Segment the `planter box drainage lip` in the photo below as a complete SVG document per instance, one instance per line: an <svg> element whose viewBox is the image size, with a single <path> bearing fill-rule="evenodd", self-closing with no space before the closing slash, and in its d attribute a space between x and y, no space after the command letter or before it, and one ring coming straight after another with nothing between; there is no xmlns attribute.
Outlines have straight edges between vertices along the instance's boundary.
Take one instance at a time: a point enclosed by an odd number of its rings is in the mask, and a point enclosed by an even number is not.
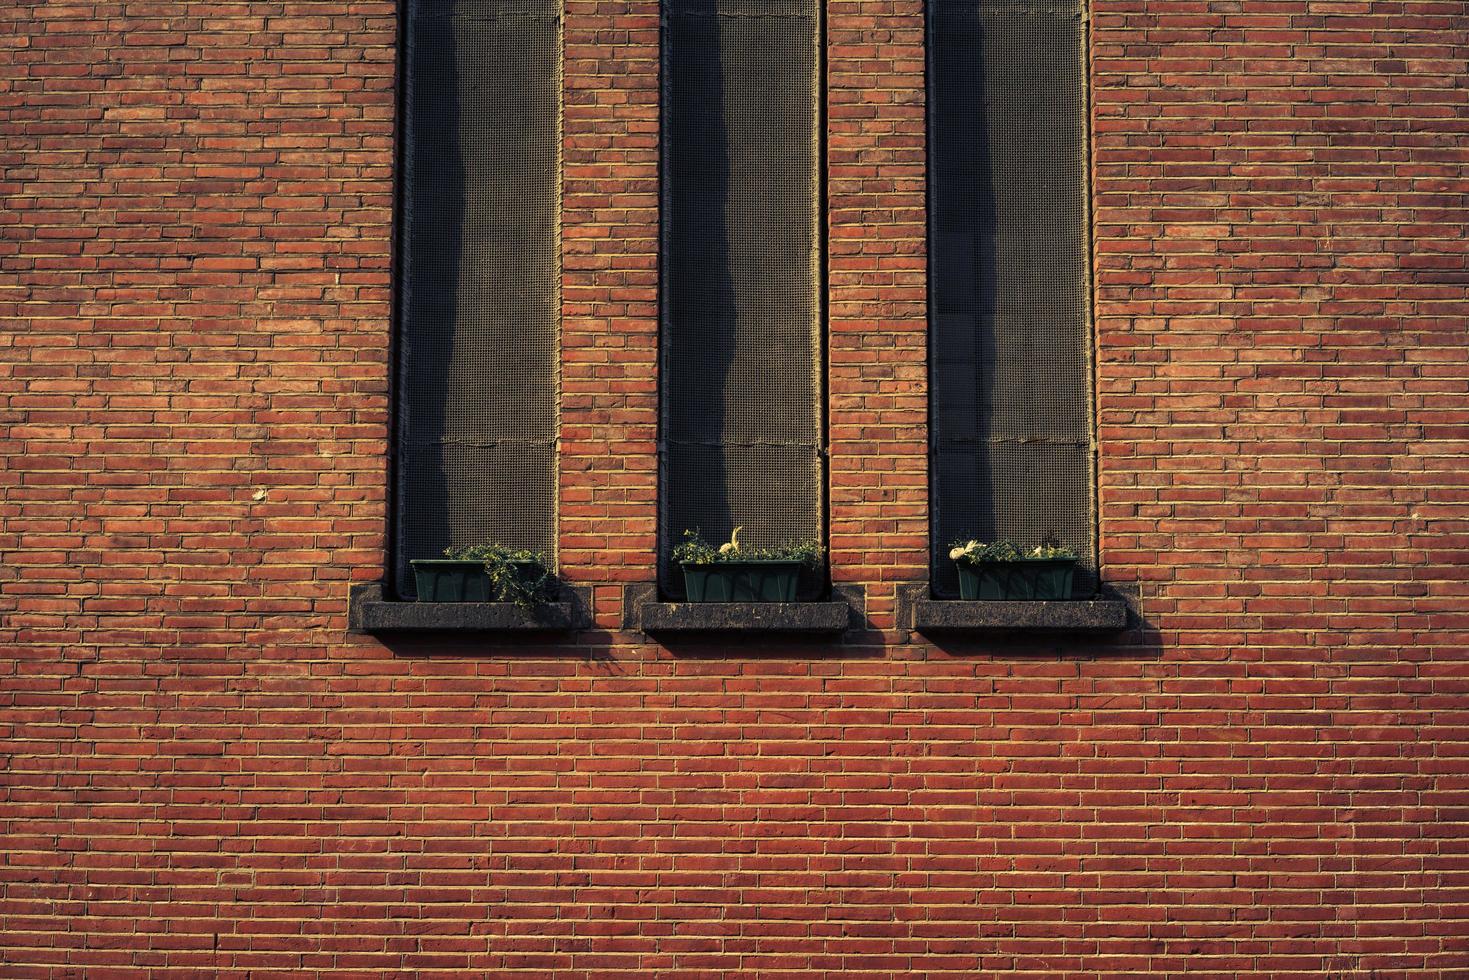
<svg viewBox="0 0 1469 980"><path fill-rule="evenodd" d="M788 633L838 636L849 628L852 607L845 601L811 602L669 602L644 601L637 606L637 627L646 633Z"/></svg>
<svg viewBox="0 0 1469 980"><path fill-rule="evenodd" d="M542 604L532 611L523 610L512 603L492 602L423 602L386 600L380 583L355 585L350 592L348 632L355 633L455 632L501 632L522 633L545 632L569 632L583 627L583 618L575 601L561 601Z"/></svg>
<svg viewBox="0 0 1469 980"><path fill-rule="evenodd" d="M1076 600L986 601L940 600L921 598L913 602L913 630L920 632L999 632L1012 631L1105 633L1126 629L1128 616L1126 603L1118 600Z"/></svg>

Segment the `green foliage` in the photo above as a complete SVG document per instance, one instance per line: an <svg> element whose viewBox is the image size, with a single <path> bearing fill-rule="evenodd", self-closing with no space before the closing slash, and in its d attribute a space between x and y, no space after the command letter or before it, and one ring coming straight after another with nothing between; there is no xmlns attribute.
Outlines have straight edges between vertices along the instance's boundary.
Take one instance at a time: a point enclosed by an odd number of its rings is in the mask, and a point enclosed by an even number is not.
<svg viewBox="0 0 1469 980"><path fill-rule="evenodd" d="M528 550L513 550L497 545L482 544L468 547L444 549L444 557L453 560L482 562L491 584L491 593L528 611L551 599L551 578L544 556Z"/></svg>
<svg viewBox="0 0 1469 980"><path fill-rule="evenodd" d="M975 540L962 540L953 542L949 555L953 561L971 565L989 562L1016 561L1020 559L1020 551L1013 543L1006 541L986 543Z"/></svg>
<svg viewBox="0 0 1469 980"><path fill-rule="evenodd" d="M685 530L683 534L683 540L673 548L673 559L679 563L707 563L721 560L719 550L704 540L699 532L694 530Z"/></svg>
<svg viewBox="0 0 1469 980"><path fill-rule="evenodd" d="M685 530L683 539L673 550L673 559L680 563L706 563L752 561L797 561L813 568L819 566L824 554L820 544L815 540L785 544L777 548L761 548L742 546L738 540L740 528L736 528L729 543L717 547L707 542L698 530Z"/></svg>
<svg viewBox="0 0 1469 980"><path fill-rule="evenodd" d="M1010 562L1031 559L1037 560L1054 559L1076 559L1077 555L1073 550L1061 545L1053 538L1048 538L1044 543L1023 550L1010 541L987 543L974 540L961 540L953 542L948 556L954 561L971 566L985 563Z"/></svg>

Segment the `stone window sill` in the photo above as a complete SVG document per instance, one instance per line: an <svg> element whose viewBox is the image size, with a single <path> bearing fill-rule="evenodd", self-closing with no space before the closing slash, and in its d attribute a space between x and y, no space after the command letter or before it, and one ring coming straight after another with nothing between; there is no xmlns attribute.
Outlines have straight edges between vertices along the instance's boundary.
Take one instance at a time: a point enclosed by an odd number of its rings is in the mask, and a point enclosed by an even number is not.
<svg viewBox="0 0 1469 980"><path fill-rule="evenodd" d="M561 584L561 601L546 603L531 611L524 610L511 603L452 603L397 601L385 599L382 583L366 583L352 586L349 603L348 632L357 634L400 633L533 633L568 632L583 628L590 624L591 589Z"/></svg>
<svg viewBox="0 0 1469 980"><path fill-rule="evenodd" d="M655 588L650 585L628 587L625 601L630 627L651 634L783 634L838 637L861 621L861 597L858 590L843 587L835 590L834 601L782 603L699 603L658 601Z"/></svg>
<svg viewBox="0 0 1469 980"><path fill-rule="evenodd" d="M1098 634L1121 632L1129 626L1129 604L1123 598L1106 594L1096 599L1063 601L972 601L933 599L927 583L909 587L900 606L900 618L905 629L921 633L1002 633L1025 632Z"/></svg>

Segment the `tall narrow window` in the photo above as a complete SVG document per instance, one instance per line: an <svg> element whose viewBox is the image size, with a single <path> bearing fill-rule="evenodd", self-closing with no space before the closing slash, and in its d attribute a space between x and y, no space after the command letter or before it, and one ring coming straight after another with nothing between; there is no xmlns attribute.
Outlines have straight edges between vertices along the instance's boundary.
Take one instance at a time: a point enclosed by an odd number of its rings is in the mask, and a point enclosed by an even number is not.
<svg viewBox="0 0 1469 980"><path fill-rule="evenodd" d="M498 543L550 553L554 550L559 301L560 0L408 0L404 27L406 88L401 190L398 381L396 411L396 586L399 594L413 594L410 559L436 557L449 545Z"/></svg>
<svg viewBox="0 0 1469 980"><path fill-rule="evenodd" d="M764 546L823 536L824 459L822 426L821 15L817 0L665 0L663 7L662 444L661 517L665 591L678 595L683 589L667 558L684 529L697 529L716 542L743 524L742 543Z"/></svg>
<svg viewBox="0 0 1469 980"><path fill-rule="evenodd" d="M955 594L955 573L944 552L958 537L1036 543L1053 536L1083 557L1078 593L1094 588L1094 497L1091 407L1084 4L1076 0L929 0L931 410L934 582L939 595Z"/></svg>

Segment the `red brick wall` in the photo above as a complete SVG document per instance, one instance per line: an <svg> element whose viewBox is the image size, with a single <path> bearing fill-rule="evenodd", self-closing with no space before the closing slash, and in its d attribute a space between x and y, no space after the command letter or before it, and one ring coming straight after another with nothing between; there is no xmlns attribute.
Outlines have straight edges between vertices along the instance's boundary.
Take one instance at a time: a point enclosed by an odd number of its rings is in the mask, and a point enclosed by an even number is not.
<svg viewBox="0 0 1469 980"><path fill-rule="evenodd" d="M395 6L393 2L17 2L0 10L0 439L0 977L544 976L1448 978L1469 976L1469 295L1468 4L1457 2L1095 0L1093 57L1101 537L1105 578L1138 594L1147 627L1116 641L924 641L894 631L895 586L924 576L926 537L922 26L919 0L834 0L829 4L830 420L833 577L865 587L871 628L844 645L664 649L620 628L622 584L652 579L656 465L657 6L645 1L567 0L561 555L567 579L596 586L597 626L566 645L380 643L344 634L347 584L379 577L384 537Z"/></svg>

